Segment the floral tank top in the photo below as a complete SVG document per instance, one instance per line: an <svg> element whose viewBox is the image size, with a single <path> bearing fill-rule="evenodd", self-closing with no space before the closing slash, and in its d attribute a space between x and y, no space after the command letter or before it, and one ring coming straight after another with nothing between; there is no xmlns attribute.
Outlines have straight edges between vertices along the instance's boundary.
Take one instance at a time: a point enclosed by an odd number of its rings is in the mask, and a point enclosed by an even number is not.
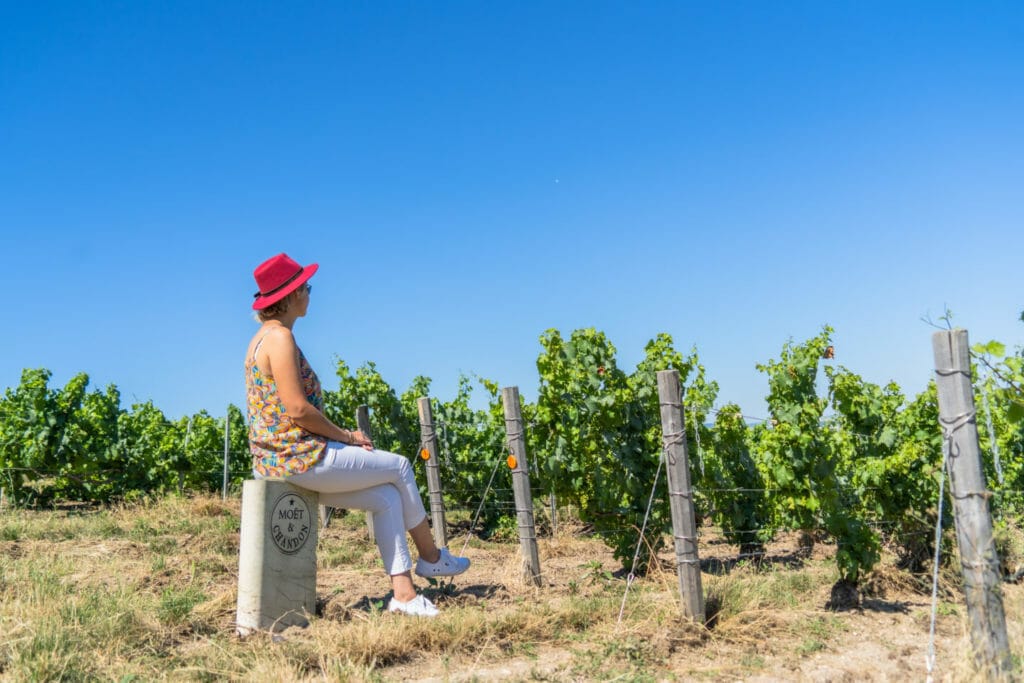
<svg viewBox="0 0 1024 683"><path fill-rule="evenodd" d="M304 472L315 464L321 457L328 440L324 437L312 433L291 421L279 396L275 380L263 374L254 360L261 344L260 339L251 358L246 361L246 373L248 425L248 435L254 471L262 477L283 477ZM308 401L320 410L323 402L320 381L300 349L299 354L299 369L303 391Z"/></svg>

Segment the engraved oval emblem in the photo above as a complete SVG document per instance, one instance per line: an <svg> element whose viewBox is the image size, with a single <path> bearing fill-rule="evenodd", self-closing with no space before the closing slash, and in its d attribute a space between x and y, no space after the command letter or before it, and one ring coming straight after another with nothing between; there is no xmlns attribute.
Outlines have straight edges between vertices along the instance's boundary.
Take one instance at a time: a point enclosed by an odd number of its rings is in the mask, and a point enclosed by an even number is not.
<svg viewBox="0 0 1024 683"><path fill-rule="evenodd" d="M278 498L271 511L270 524L270 534L276 547L284 553L293 554L299 551L304 545L310 534L312 522L309 508L305 500L299 495L292 493L286 493Z"/></svg>

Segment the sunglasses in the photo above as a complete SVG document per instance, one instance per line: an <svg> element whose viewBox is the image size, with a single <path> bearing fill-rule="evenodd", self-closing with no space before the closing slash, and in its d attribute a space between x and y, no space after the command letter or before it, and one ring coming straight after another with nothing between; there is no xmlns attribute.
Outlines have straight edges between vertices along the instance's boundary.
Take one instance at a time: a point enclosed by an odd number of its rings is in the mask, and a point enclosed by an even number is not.
<svg viewBox="0 0 1024 683"><path fill-rule="evenodd" d="M304 285L307 295L311 293L312 289L312 288L311 284L307 283Z"/></svg>

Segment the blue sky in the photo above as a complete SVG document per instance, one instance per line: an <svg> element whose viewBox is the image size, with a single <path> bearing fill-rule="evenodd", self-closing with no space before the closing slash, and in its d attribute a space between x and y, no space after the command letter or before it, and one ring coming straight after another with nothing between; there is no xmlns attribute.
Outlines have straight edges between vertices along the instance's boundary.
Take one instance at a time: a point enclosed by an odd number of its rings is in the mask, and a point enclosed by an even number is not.
<svg viewBox="0 0 1024 683"><path fill-rule="evenodd" d="M96 386L117 383L126 404L151 399L171 417L243 403L242 354L256 325L249 316L255 264L283 250L302 262L319 262L310 314L295 327L299 342L330 388L335 354L354 366L371 359L399 391L418 373L433 377L435 395L450 397L459 372L476 373L535 397L537 338L546 328L596 327L608 333L628 371L656 332L670 332L681 350L696 345L721 398L763 416L767 381L754 365L776 356L785 340L812 337L826 322L836 327L836 361L878 383L894 379L910 394L923 388L931 373L930 328L919 319L949 307L974 339L1022 343L1024 298L1024 10L1019 3L431 3L69 2L0 5L0 230L9 326L0 341L0 387L16 386L22 367L49 367L57 384L84 370Z"/></svg>

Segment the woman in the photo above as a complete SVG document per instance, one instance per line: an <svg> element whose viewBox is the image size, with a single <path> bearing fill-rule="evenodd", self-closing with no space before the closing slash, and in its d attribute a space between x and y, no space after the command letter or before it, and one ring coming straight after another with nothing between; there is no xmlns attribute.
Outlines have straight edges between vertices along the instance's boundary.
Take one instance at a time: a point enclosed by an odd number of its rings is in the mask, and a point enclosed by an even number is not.
<svg viewBox="0 0 1024 683"><path fill-rule="evenodd" d="M388 610L419 616L435 616L439 611L426 597L417 594L410 571L412 566L405 533L410 533L419 553L415 572L422 577L454 576L467 570L470 562L435 546L408 458L376 449L363 432L340 428L323 415L321 384L294 340L293 329L296 320L307 313L311 288L307 281L318 271L318 263L303 267L282 252L259 265L254 272L258 290L253 306L262 325L249 344L246 356L246 375L250 446L256 477L285 477L294 484L319 493L321 504L337 508L364 509L373 515L376 540L395 593Z"/></svg>

